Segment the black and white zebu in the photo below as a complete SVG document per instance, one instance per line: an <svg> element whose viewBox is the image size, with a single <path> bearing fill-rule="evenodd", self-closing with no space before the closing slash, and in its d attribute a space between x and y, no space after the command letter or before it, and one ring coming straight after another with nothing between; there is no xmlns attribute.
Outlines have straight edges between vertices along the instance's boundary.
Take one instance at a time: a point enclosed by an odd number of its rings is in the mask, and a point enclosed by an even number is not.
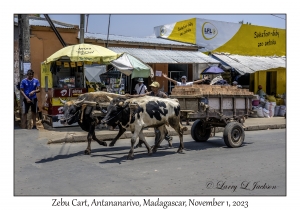
<svg viewBox="0 0 300 210"><path fill-rule="evenodd" d="M83 94L79 96L76 100L66 101L60 99L64 106L63 108L64 112L64 117L60 119L60 123L71 125L77 122L83 131L88 132L87 138L88 144L86 150L83 152L87 155L91 154L91 141L94 140L100 145L107 146L106 142L97 138L95 132L95 128L101 121L105 115L105 108L101 107L105 103L107 107L111 100L118 97L118 100L126 100L124 95L117 94L100 91L97 92L92 92ZM126 128L122 127L120 123L115 121L109 121L111 122L106 124L114 128L118 126L119 127L119 131L115 138L110 142L109 146L114 146L116 142L126 130ZM169 146L172 146L171 141L169 141ZM142 139L143 137L142 132L140 135ZM167 132L166 130L163 132Z"/></svg>
<svg viewBox="0 0 300 210"><path fill-rule="evenodd" d="M134 151L134 145L138 136L139 136L146 146L149 154L156 151L161 142L164 138L166 133L166 129L165 125L170 126L178 133L180 140L180 144L177 152L180 153L184 149L183 140L183 132L187 130L187 128L182 126L180 122L180 107L179 103L177 99L162 98L147 96L137 98L133 98L125 100L123 98L119 98L111 99L110 105L108 107L106 116L102 119L101 123L114 124L120 124L123 129L129 128L133 134L131 141L131 148L128 155L127 159L133 159ZM143 128L147 128L148 127L153 127L157 128L160 132L160 136L156 136L156 138L159 138L152 149L149 144L148 144L142 132Z"/></svg>

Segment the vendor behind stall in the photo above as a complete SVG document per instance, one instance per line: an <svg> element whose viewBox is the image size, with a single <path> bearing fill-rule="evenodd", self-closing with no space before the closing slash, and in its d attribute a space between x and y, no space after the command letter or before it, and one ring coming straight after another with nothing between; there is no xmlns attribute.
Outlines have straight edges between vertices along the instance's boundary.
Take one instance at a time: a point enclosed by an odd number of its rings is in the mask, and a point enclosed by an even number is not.
<svg viewBox="0 0 300 210"><path fill-rule="evenodd" d="M262 86L260 84L258 87L258 90L256 94L260 96L260 98L262 98L266 96L266 93L262 90Z"/></svg>

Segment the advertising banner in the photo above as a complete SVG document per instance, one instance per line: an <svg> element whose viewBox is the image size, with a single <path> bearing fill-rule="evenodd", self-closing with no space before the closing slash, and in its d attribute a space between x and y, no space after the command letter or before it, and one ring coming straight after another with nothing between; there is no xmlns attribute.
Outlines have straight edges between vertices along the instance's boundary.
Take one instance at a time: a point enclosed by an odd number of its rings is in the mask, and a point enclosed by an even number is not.
<svg viewBox="0 0 300 210"><path fill-rule="evenodd" d="M192 44L196 44L196 18L192 18L194 19L190 19L182 21L177 22L172 24L159 26L154 28L155 33L157 37L160 37L172 40L190 43Z"/></svg>
<svg viewBox="0 0 300 210"><path fill-rule="evenodd" d="M219 52L242 55L253 56L286 56L286 30L282 29L251 25L210 20L196 18L178 22L172 24L159 26L154 28L156 36L172 40L195 44L201 47L200 51L205 52Z"/></svg>
<svg viewBox="0 0 300 210"><path fill-rule="evenodd" d="M52 83L52 74L50 70L50 65L52 64L48 63L50 64L41 64L41 79L40 84L41 82L41 88L45 88L47 85L47 88L52 88L53 84Z"/></svg>

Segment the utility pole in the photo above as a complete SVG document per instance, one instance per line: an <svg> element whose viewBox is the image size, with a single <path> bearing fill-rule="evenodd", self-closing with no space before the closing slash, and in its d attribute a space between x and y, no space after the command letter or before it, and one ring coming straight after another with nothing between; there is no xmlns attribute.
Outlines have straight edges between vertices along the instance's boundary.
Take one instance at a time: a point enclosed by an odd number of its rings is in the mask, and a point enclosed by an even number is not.
<svg viewBox="0 0 300 210"><path fill-rule="evenodd" d="M20 14L22 15L18 15L18 19L19 39L19 80L20 84L21 82L24 78L26 73L27 73L28 68L31 68L30 58L31 60L30 51L30 34L29 19L27 14ZM26 119L23 119L23 117L20 108L21 127L25 129L25 125ZM23 96L24 95L20 94L20 107L23 101Z"/></svg>
<svg viewBox="0 0 300 210"><path fill-rule="evenodd" d="M108 28L107 39L106 44L106 48L108 48L108 41L109 35L110 23L110 19L111 15L110 13L109 18Z"/></svg>
<svg viewBox="0 0 300 210"><path fill-rule="evenodd" d="M88 26L89 14L85 15L87 16L86 27L86 33L88 29Z"/></svg>
<svg viewBox="0 0 300 210"><path fill-rule="evenodd" d="M82 14L80 16L80 44L84 43L84 30L85 16L86 15Z"/></svg>

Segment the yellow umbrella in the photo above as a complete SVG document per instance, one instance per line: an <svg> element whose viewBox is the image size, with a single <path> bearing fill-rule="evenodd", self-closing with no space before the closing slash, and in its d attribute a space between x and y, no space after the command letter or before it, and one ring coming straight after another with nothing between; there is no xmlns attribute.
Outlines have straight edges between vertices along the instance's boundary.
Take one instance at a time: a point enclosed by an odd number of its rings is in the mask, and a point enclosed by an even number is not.
<svg viewBox="0 0 300 210"><path fill-rule="evenodd" d="M85 61L89 61L95 63L103 64L107 64L111 61L116 59L122 54L118 54L106 48L97 45L87 44L82 43L82 44L67 46L56 52L49 57L43 62L46 64L55 61L61 58L66 56L69 57L72 62Z"/></svg>

